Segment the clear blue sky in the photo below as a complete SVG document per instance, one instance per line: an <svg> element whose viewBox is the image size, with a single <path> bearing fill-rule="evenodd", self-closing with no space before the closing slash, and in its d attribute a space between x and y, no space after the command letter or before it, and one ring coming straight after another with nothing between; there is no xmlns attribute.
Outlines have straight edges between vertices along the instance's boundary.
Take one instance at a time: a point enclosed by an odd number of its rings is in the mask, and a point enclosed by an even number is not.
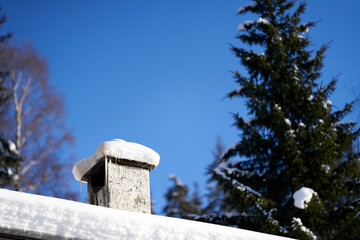
<svg viewBox="0 0 360 240"><path fill-rule="evenodd" d="M152 196L156 202L155 209L160 214L164 203L164 194L170 183L167 178L169 174L175 173L188 185L197 180L204 189L206 165L210 164L217 136L220 135L227 146L236 141L238 132L231 126L233 122L230 112L237 112L246 117L244 102L238 99L222 100L226 93L237 87L230 72L236 69L242 71L237 59L229 50L229 43L240 45L235 39L238 24L248 19L255 20L250 16L235 17L237 8L250 1L188 0L179 1L165 0L102 1L88 0L34 0L0 0L1 11L7 13L8 20L1 32L14 31L13 41L22 42L31 41L41 54L49 59L52 84L62 91L66 98L68 128L73 130L76 142L74 150L77 160L90 156L101 142L118 138L148 146L161 154L160 165L150 173ZM328 50L322 80L327 83L331 77L341 74L337 89L331 100L336 107L354 99L353 86L360 88L360 31L358 15L360 0L317 0L310 2L304 20L321 20L316 27L310 30L310 36L315 48L330 41L332 47ZM79 184L74 180L73 188L79 192Z"/></svg>

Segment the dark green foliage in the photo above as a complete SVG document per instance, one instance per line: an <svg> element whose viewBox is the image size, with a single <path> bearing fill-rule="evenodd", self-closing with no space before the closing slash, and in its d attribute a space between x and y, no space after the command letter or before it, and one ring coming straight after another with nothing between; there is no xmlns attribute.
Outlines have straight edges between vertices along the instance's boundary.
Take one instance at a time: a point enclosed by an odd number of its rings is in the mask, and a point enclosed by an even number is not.
<svg viewBox="0 0 360 240"><path fill-rule="evenodd" d="M231 211L231 208L224 203L224 192L221 186L216 184L216 179L211 174L213 169L219 165L221 161L221 154L225 150L219 136L216 143L216 147L213 153L214 158L212 163L207 167L207 173L210 177L208 180L207 191L205 198L205 204L202 202L197 184L194 184L194 188L192 190L193 194L189 197L190 187L179 180L178 176L170 175L169 178L173 184L168 190L165 196L166 197L167 203L163 210L163 211L167 216L184 218L189 219L194 219L202 221L206 216L208 222L208 218L213 217L213 223L221 224L221 220L218 219L218 215L222 213Z"/></svg>
<svg viewBox="0 0 360 240"><path fill-rule="evenodd" d="M23 160L18 154L15 148L15 144L8 139L7 139L2 136L0 136L0 186L1 188L12 184L14 179L16 176L16 167L20 166L20 165Z"/></svg>
<svg viewBox="0 0 360 240"><path fill-rule="evenodd" d="M207 175L209 175L209 178L207 182L207 193L206 197L207 201L207 206L205 207L203 212L206 214L208 213L212 216L214 216L214 214L221 214L222 212L226 212L232 210L228 208L228 207L223 201L225 193L220 185L218 185L216 179L212 174L213 169L217 167L221 162L221 156L225 149L220 137L218 137L216 144L215 151L213 152L213 156L214 158L212 162L207 168Z"/></svg>
<svg viewBox="0 0 360 240"><path fill-rule="evenodd" d="M3 64L0 64L0 114L2 113L4 109L4 105L5 105L9 98L10 93L9 92L3 85L4 85L4 80L5 78L8 74L8 70L5 68L4 68ZM8 33L4 35L0 35L0 44L6 44L7 40L10 38L12 34L10 33ZM1 18L0 16L0 28L6 21L6 17L4 14ZM0 59L4 58L3 57L2 47L1 49L0 47ZM0 9L1 11L1 7Z"/></svg>
<svg viewBox="0 0 360 240"><path fill-rule="evenodd" d="M286 0L258 0L241 9L238 14L252 13L258 16L258 20L239 25L240 34L236 37L244 44L240 47L232 46L233 51L248 72L235 71L234 76L239 87L228 94L228 98L239 97L245 98L250 117L246 120L234 113L235 125L240 131L240 141L226 151L219 166L213 170L213 176L226 193L224 201L233 210L232 214L214 215L203 220L269 233L294 237L302 239L311 238L315 235L320 239L359 239L360 199L359 156L353 149L353 143L359 134L354 122L342 122L345 116L351 112L352 103L337 111L333 111L332 104L328 99L335 89L336 77L327 84L319 83L325 52L329 45L324 45L316 51L309 50L308 30L314 26L313 22L303 23L300 16L305 12L306 3ZM294 206L293 194L302 187L311 188L317 193L303 210ZM263 53L256 52L252 49L263 49Z"/></svg>
<svg viewBox="0 0 360 240"><path fill-rule="evenodd" d="M360 131L355 129L356 123L342 121L351 111L353 103L348 104L342 109L334 111L329 98L335 89L337 78L331 79L327 85L319 81L325 53L329 45L325 44L316 51L309 49L310 43L308 36L308 30L316 25L312 22L303 24L301 18L306 6L304 2L281 0L255 0L254 3L240 9L239 14L252 13L259 16L257 21L247 22L239 26L240 33L236 38L244 44L240 47L232 46L232 50L245 68L246 72L234 72L235 79L239 86L228 94L228 98L239 97L245 99L249 117L246 121L238 114L234 114L235 125L240 132L240 140L221 155L221 146L217 145L218 151L211 166L209 183L214 185L207 196L207 205L195 219L203 221L300 239L360 239L360 156L354 147L354 142L359 136ZM174 177L174 187L167 192L168 205L164 208L168 216L189 217L189 213L195 216L188 199L188 186L178 183ZM303 209L294 206L293 194L303 187L311 188L316 192ZM263 50L262 54L253 49Z"/></svg>
<svg viewBox="0 0 360 240"><path fill-rule="evenodd" d="M15 177L16 177L16 173L15 169L19 166L23 160L18 154L15 144L11 140L4 137L0 135L0 187L4 187L12 184ZM0 63L0 117L2 117L3 111L6 107L7 101L8 103L10 93L4 86L4 80L8 73L7 69ZM12 34L8 33L0 36L0 44L6 44L6 41L10 38ZM6 22L6 17L4 14L0 19L0 26ZM3 54L0 49L0 58L3 59Z"/></svg>

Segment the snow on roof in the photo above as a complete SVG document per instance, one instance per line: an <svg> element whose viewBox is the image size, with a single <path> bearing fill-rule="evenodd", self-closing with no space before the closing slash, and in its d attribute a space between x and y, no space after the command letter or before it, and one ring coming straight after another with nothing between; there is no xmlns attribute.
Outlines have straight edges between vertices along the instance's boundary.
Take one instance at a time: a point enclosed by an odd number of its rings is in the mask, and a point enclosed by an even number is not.
<svg viewBox="0 0 360 240"><path fill-rule="evenodd" d="M160 157L158 153L151 149L147 147L140 144L129 142L119 139L114 139L114 140L101 143L97 149L97 152L89 157L77 162L72 171L74 176L76 180L81 181L82 177L104 156L113 157L120 159L124 159L138 162L145 163L151 165L155 167L159 164Z"/></svg>
<svg viewBox="0 0 360 240"><path fill-rule="evenodd" d="M312 197L312 196L317 194L313 189L305 187L302 187L302 188L296 191L293 195L294 202L294 206L301 209L305 209L307 201L309 203Z"/></svg>
<svg viewBox="0 0 360 240"><path fill-rule="evenodd" d="M211 239L265 239L270 240L275 239L288 239L277 236L223 226L167 217L140 213L130 212L91 205L72 201L0 189L0 237L2 232L19 232L36 234L42 236L51 236L57 239L61 238L82 239L155 239L159 240L166 239L192 239L196 240Z"/></svg>

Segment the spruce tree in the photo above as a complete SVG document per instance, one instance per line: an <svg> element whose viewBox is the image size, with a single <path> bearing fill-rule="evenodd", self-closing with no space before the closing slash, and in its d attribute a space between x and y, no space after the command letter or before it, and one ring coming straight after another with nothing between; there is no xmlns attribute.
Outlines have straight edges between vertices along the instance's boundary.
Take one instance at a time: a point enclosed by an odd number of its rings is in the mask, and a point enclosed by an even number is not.
<svg viewBox="0 0 360 240"><path fill-rule="evenodd" d="M7 138L0 134L0 186L1 188L6 186L11 185L16 177L15 171L16 167L20 166L20 165L23 160L19 155L15 145L11 140ZM4 55L0 47L0 117L2 117L3 112L6 107L8 103L10 94L7 88L4 87L4 81L8 74L8 70L4 66L2 63ZM6 44L7 40L11 37L12 33L8 33L0 36L0 44ZM0 27L6 22L6 17L4 14L0 19Z"/></svg>
<svg viewBox="0 0 360 240"><path fill-rule="evenodd" d="M15 169L20 165L23 160L19 155L14 143L11 140L0 135L0 188L2 188L11 185L17 177Z"/></svg>
<svg viewBox="0 0 360 240"><path fill-rule="evenodd" d="M229 98L240 97L245 99L249 117L245 118L234 113L235 125L240 131L240 140L223 153L221 164L213 170L214 177L227 193L224 200L232 210L232 214L224 214L202 220L234 226L241 228L304 239L360 239L360 202L359 155L353 148L353 142L359 134L354 122L344 122L344 118L351 110L352 104L346 104L344 108L335 111L329 98L335 89L336 79L326 80L327 84L320 82L324 56L328 45L324 45L316 50L310 49L309 31L316 25L312 22L304 23L301 19L306 7L304 2L285 0L255 0L254 2L239 9L238 14L250 13L257 15L258 19L254 21L246 21L239 26L239 33L236 38L242 43L240 47L232 46L232 50L247 71L235 71L234 76L238 85L236 89L228 94ZM294 206L294 193L300 190L308 193L308 198Z"/></svg>
<svg viewBox="0 0 360 240"><path fill-rule="evenodd" d="M2 48L0 48L0 114L2 114L4 109L4 107L9 99L9 93L8 89L3 86L4 84L5 77L7 77L8 73L8 69L5 68L3 63L4 53L2 52ZM12 35L12 33L6 33L8 34L0 35L0 45L2 44L6 44L8 40ZM6 21L6 15L2 15L0 18L0 28ZM0 9L1 11L1 6Z"/></svg>
<svg viewBox="0 0 360 240"><path fill-rule="evenodd" d="M225 149L224 145L221 140L220 135L217 139L215 149L212 153L213 155L213 161L207 166L206 173L209 177L207 181L207 185L206 188L207 192L205 197L207 204L204 208L202 212L203 212L203 216L198 216L197 219L202 219L205 213L209 217L218 215L220 213L224 212L228 213L231 212L231 208L223 202L224 196L226 194L222 186L217 184L217 180L212 173L213 169L217 167L222 161L221 157Z"/></svg>
<svg viewBox="0 0 360 240"><path fill-rule="evenodd" d="M202 202L199 196L197 184L193 184L195 185L193 193L191 197L189 197L189 190L188 186L183 183L182 182L179 177L172 174L168 178L173 182L173 186L169 188L165 196L167 202L163 210L166 216L182 218L187 219L192 219L196 216L201 214L202 212L201 208Z"/></svg>

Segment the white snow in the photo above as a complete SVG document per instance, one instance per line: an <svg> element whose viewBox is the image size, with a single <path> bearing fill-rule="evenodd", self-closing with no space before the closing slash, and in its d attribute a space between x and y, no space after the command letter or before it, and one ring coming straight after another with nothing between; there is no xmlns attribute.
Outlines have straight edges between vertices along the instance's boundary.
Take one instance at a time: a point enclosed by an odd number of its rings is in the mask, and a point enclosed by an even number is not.
<svg viewBox="0 0 360 240"><path fill-rule="evenodd" d="M263 18L260 18L255 21L249 20L244 21L243 23L238 25L238 31L242 31L245 30L245 27L254 23L257 23L270 24L269 21Z"/></svg>
<svg viewBox="0 0 360 240"><path fill-rule="evenodd" d="M252 117L248 117L245 121L245 124L249 124L248 125L253 121L256 119Z"/></svg>
<svg viewBox="0 0 360 240"><path fill-rule="evenodd" d="M304 23L300 26L304 26L305 28L302 33L305 33L309 32L309 27Z"/></svg>
<svg viewBox="0 0 360 240"><path fill-rule="evenodd" d="M276 110L280 111L281 109L281 107L277 104L274 105L274 106Z"/></svg>
<svg viewBox="0 0 360 240"><path fill-rule="evenodd" d="M17 181L19 179L19 175L17 174L16 173L13 177L14 181Z"/></svg>
<svg viewBox="0 0 360 240"><path fill-rule="evenodd" d="M280 239L289 239L277 236L223 226L161 216L124 211L102 207L60 199L0 189L0 229L7 229L29 231L57 237L61 236L71 239L104 239L108 240L117 239L154 239L158 240L173 239L191 239L195 240L212 239L233 239L244 240L267 239L271 240Z"/></svg>
<svg viewBox="0 0 360 240"><path fill-rule="evenodd" d="M298 38L303 40L304 38L305 40L305 37L301 35L298 35Z"/></svg>
<svg viewBox="0 0 360 240"><path fill-rule="evenodd" d="M232 185L234 185L238 190L242 191L246 191L251 193L259 197L263 196L257 191L248 186L241 183L234 179L232 181Z"/></svg>
<svg viewBox="0 0 360 240"><path fill-rule="evenodd" d="M307 100L310 101L312 101L314 98L314 96L312 95L310 95Z"/></svg>
<svg viewBox="0 0 360 240"><path fill-rule="evenodd" d="M225 212L224 215L228 218L239 216L242 214L240 214L236 211L232 210L234 211L229 212ZM241 213L245 215L247 213Z"/></svg>
<svg viewBox="0 0 360 240"><path fill-rule="evenodd" d="M245 9L246 6L243 6L238 8L238 13L242 13Z"/></svg>
<svg viewBox="0 0 360 240"><path fill-rule="evenodd" d="M243 12L244 11L246 7L251 7L249 6L254 7L258 4L255 2L252 3L245 6L243 6L239 8L238 7L238 12L239 14Z"/></svg>
<svg viewBox="0 0 360 240"><path fill-rule="evenodd" d="M310 238L316 240L314 239L318 239L317 238L312 231L308 228L304 226L300 218L297 218L293 217L292 226L294 228L299 227L301 231L302 231L307 234Z"/></svg>
<svg viewBox="0 0 360 240"><path fill-rule="evenodd" d="M296 191L293 195L294 202L294 206L301 209L305 209L306 205L307 202L311 202L310 201L313 195L316 195L316 193L313 189L305 187L302 187L302 188Z"/></svg>
<svg viewBox="0 0 360 240"><path fill-rule="evenodd" d="M240 171L236 168L230 168L228 165L228 163L222 162L214 169L214 171L215 173L223 177L224 179L231 180L231 178L226 175L225 172L229 175L230 175L234 172L237 172L241 174L242 176L247 175L253 175L250 172L241 170ZM246 191L251 193L259 197L262 196L260 195L262 194L248 186L243 184L235 179L232 179L232 185L241 191Z"/></svg>
<svg viewBox="0 0 360 240"><path fill-rule="evenodd" d="M331 172L330 171L330 166L326 164L322 164L321 166L323 170L327 173Z"/></svg>
<svg viewBox="0 0 360 240"><path fill-rule="evenodd" d="M14 142L9 139L8 138L9 149L11 152L18 153L17 148Z"/></svg>
<svg viewBox="0 0 360 240"><path fill-rule="evenodd" d="M294 71L295 73L299 72L298 69L298 67L295 63L294 66Z"/></svg>
<svg viewBox="0 0 360 240"><path fill-rule="evenodd" d="M176 185L181 186L185 186L183 182L181 181L179 177L178 178L175 174L171 174L167 177L171 180L175 180Z"/></svg>
<svg viewBox="0 0 360 240"><path fill-rule="evenodd" d="M325 100L327 101L323 101L323 104L324 108L329 108L327 107L332 106L332 102L329 100Z"/></svg>
<svg viewBox="0 0 360 240"><path fill-rule="evenodd" d="M231 163L227 162L220 162L219 164L214 170L218 175L222 175L225 178L229 180L231 179L227 177L227 176L222 173L225 172L230 175L234 173L232 172L236 172L238 174L236 175L245 176L252 176L253 174L254 173L245 170L241 170L235 167L232 167L228 165L236 164L236 162Z"/></svg>
<svg viewBox="0 0 360 240"><path fill-rule="evenodd" d="M347 122L341 122L339 121L335 123L335 126L339 126L343 125L354 124L355 122L351 120Z"/></svg>
<svg viewBox="0 0 360 240"><path fill-rule="evenodd" d="M76 180L81 181L81 180L85 173L89 171L102 157L107 156L112 157L145 163L155 166L159 164L160 157L158 153L151 149L140 144L129 142L119 139L114 139L114 140L101 143L97 149L97 152L89 157L77 162L72 171L74 176Z"/></svg>
<svg viewBox="0 0 360 240"><path fill-rule="evenodd" d="M221 155L220 159L224 159L223 158L225 155L226 154L231 150L235 150L237 145L237 143L234 143L230 145L230 147L225 150Z"/></svg>
<svg viewBox="0 0 360 240"><path fill-rule="evenodd" d="M258 23L269 24L269 21L268 20L263 18L259 18L257 21Z"/></svg>
<svg viewBox="0 0 360 240"><path fill-rule="evenodd" d="M284 119L284 120L287 125L290 126L291 126L291 121L287 118Z"/></svg>
<svg viewBox="0 0 360 240"><path fill-rule="evenodd" d="M236 90L237 93L241 93L239 92L245 87L241 85L242 86L238 86Z"/></svg>
<svg viewBox="0 0 360 240"><path fill-rule="evenodd" d="M289 129L291 130L286 131L286 134L290 136L291 137L295 138L296 137L295 132L293 129Z"/></svg>
<svg viewBox="0 0 360 240"><path fill-rule="evenodd" d="M247 20L245 21L241 24L238 25L238 31L241 31L245 30L245 26L249 25L253 23L255 23L253 22L255 21Z"/></svg>
<svg viewBox="0 0 360 240"><path fill-rule="evenodd" d="M305 124L301 122L297 125L300 127L304 127L305 129Z"/></svg>

